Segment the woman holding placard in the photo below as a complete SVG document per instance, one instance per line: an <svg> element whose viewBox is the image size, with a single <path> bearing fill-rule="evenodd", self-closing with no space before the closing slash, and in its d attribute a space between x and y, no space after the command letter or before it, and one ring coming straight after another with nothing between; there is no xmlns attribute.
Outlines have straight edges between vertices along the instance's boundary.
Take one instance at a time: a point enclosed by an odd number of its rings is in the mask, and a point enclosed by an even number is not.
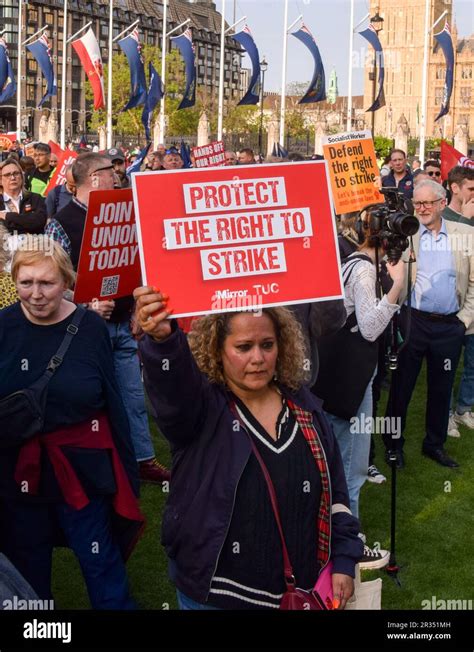
<svg viewBox="0 0 474 652"><path fill-rule="evenodd" d="M261 313L223 313L206 316L196 321L188 341L167 310L167 297L149 286L136 289L137 318L146 335L140 345L147 389L160 429L172 445L173 463L170 493L163 521L163 542L170 561L170 574L178 590L178 599L181 609L288 609L287 597L297 586L310 593L322 571L331 568L335 608L343 608L353 592L354 565L362 553L357 520L350 513L339 450L318 401L304 386L304 342L296 319L285 308L264 308ZM283 564L287 550L291 572ZM281 522L281 532L277 525L277 514Z"/></svg>

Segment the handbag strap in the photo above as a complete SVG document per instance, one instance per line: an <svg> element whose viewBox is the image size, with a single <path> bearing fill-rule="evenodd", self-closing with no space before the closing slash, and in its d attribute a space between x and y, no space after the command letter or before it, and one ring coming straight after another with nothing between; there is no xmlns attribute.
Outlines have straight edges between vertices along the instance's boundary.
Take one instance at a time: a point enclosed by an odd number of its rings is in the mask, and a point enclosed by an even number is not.
<svg viewBox="0 0 474 652"><path fill-rule="evenodd" d="M345 269L343 271L343 284L345 288L353 272L359 261L363 260L369 262L373 264L372 259L368 256L364 254L355 254L347 258L344 262ZM357 325L357 319L355 310L347 318L343 328L350 330ZM353 265L349 265L352 261Z"/></svg>
<svg viewBox="0 0 474 652"><path fill-rule="evenodd" d="M231 398L231 409L237 417L243 429L247 434L255 456L261 468L269 492L272 509L274 514L282 545L284 568L284 577L287 585L295 585L295 580L292 566L289 557L279 513L277 497L269 472L250 434L247 429L243 424L235 404Z"/></svg>
<svg viewBox="0 0 474 652"><path fill-rule="evenodd" d="M46 371L42 375L33 385L38 390L42 390L49 382L54 374L62 363L65 355L67 352L71 344L74 337L78 332L80 323L85 315L86 311L82 306L77 306L76 310L74 313L71 323L67 326L66 333L58 349L49 361Z"/></svg>

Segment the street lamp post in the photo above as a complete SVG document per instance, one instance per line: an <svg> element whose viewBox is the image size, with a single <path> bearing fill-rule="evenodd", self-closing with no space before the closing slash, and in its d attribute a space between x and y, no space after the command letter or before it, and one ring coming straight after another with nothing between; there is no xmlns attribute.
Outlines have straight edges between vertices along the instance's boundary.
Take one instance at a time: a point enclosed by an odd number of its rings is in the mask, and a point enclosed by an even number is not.
<svg viewBox="0 0 474 652"><path fill-rule="evenodd" d="M263 128L264 106L264 85L265 73L268 67L265 57L263 59L260 63L260 69L262 74L261 89L260 114L259 140L258 141L259 151L259 155L263 154L262 153L263 141Z"/></svg>
<svg viewBox="0 0 474 652"><path fill-rule="evenodd" d="M370 18L370 22L374 29L377 35L377 37L381 30L382 32L384 19L379 15L378 8L375 15ZM374 51L374 61L372 85L372 105L375 101L375 97L377 80L377 55ZM371 124L372 136L374 139L375 135L374 131L375 125L375 112L373 109L371 119Z"/></svg>

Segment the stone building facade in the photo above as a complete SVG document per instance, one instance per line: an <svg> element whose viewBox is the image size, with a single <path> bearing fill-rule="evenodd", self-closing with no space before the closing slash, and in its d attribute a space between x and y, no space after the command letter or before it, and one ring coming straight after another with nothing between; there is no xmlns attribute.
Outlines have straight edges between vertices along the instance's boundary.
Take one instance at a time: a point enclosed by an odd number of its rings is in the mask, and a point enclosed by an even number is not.
<svg viewBox="0 0 474 652"><path fill-rule="evenodd" d="M370 0L370 11L372 16L377 10L384 21L382 30L379 34L385 56L385 106L375 112L375 135L394 137L400 120L404 115L408 124L410 138L419 137L422 89L425 0L399 0L395 3L390 0ZM453 138L460 125L465 125L470 141L474 140L474 96L473 87L474 65L474 34L467 38L458 38L453 11L453 0L430 0L430 27L447 10L447 16L435 27L434 32L442 31L446 18L451 28L455 55L454 84L449 114L435 122L442 100L446 67L443 53L431 33L429 43L429 59L428 70L426 138ZM367 56L365 65L364 108L369 107L372 101L373 83L371 78L372 66L371 57ZM366 123L370 128L371 114L367 114Z"/></svg>
<svg viewBox="0 0 474 652"><path fill-rule="evenodd" d="M23 7L23 28L24 40L47 24L58 76L58 95L43 105L45 110L36 109L44 91L44 83L36 62L23 47L21 79L22 89L22 129L32 134L38 134L42 116L50 110L59 117L62 78L62 41L64 31L70 36L91 20L93 29L100 46L104 64L108 58L109 0L68 0L68 26L64 29L64 0L29 0ZM212 0L169 0L167 32L189 18L196 52L197 82L209 91L210 96L215 96L219 78L221 17ZM138 18L141 42L161 47L163 0L114 0L114 37ZM69 44L67 57L66 92L66 132L68 138L76 137L85 131L87 121L92 108L85 97L85 73L77 56ZM240 98L242 94L241 46L228 35L226 42L225 61L225 98ZM4 37L9 45L9 52L13 67L17 73L18 0L0 0L0 23L6 30ZM4 105L0 105L0 127L7 131L16 129L16 95ZM115 43L113 52L118 52L120 47ZM169 40L167 48L174 47Z"/></svg>

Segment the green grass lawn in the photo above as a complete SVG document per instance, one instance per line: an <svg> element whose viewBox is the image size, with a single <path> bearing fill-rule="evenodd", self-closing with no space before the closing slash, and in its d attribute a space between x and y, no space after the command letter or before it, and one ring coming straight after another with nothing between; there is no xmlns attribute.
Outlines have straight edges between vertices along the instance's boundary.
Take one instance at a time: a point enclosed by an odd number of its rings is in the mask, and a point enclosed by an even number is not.
<svg viewBox="0 0 474 652"><path fill-rule="evenodd" d="M384 609L421 609L423 600L440 599L474 599L474 574L472 556L472 545L474 529L474 433L462 428L460 439L448 438L447 450L462 466L457 470L446 469L421 455L421 444L424 433L424 421L426 390L424 373L420 378L410 408L405 436L406 468L397 474L398 484L397 519L397 560L401 568L399 575L401 588L383 571L364 571L362 579L383 578L382 605ZM141 504L147 519L147 529L128 564L133 594L141 609L177 609L174 590L167 576L165 555L160 543L160 523L166 496L158 486L143 485ZM383 548L390 548L390 472L384 461L383 444L377 439L377 466L387 475L388 481L382 485L366 483L362 491L360 517L369 544L378 541ZM58 609L89 608L87 595L78 564L70 550L58 549L54 555L53 591ZM169 464L168 446L153 424L153 435L158 458L163 463ZM385 395L381 402L381 414L385 405Z"/></svg>
<svg viewBox="0 0 474 652"><path fill-rule="evenodd" d="M461 426L461 439L447 437L446 450L462 467L454 470L442 467L421 454L426 400L426 384L424 371L420 377L409 410L405 438L406 468L397 473L397 525L396 558L401 569L399 573L401 588L383 571L364 571L363 579L383 578L382 607L389 609L422 609L422 600L441 599L474 599L474 567L471 556L474 533L474 433ZM376 464L387 477L387 482L382 485L366 483L362 491L360 512L361 522L369 544L378 541L383 548L390 548L390 468L385 464L383 444L379 439L376 443ZM456 397L460 376L459 371L456 386Z"/></svg>

